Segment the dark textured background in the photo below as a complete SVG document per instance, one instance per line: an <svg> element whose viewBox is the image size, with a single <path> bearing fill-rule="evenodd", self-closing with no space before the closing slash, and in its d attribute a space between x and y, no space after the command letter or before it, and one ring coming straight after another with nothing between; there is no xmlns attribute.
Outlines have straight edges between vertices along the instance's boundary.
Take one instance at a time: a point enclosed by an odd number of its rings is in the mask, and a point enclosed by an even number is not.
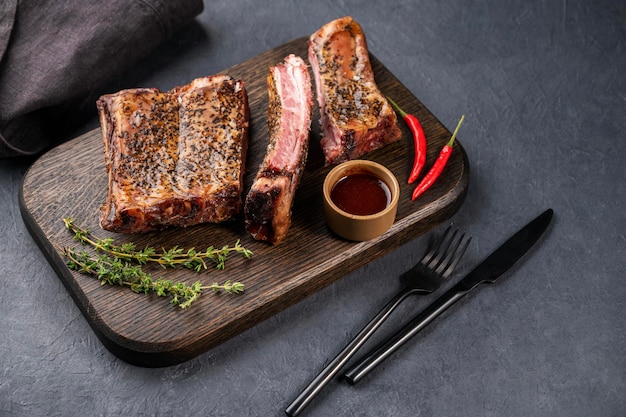
<svg viewBox="0 0 626 417"><path fill-rule="evenodd" d="M515 230L549 206L556 212L554 224L542 246L493 287L486 287L464 299L355 387L334 381L306 411L313 416L621 416L626 411L626 194L625 143L626 119L626 7L622 1L381 1L259 2L230 0L206 2L203 14L110 88L153 86L165 89L224 69L295 38L311 33L329 20L350 14L363 25L371 51L451 130L462 113L467 115L459 137L468 154L471 167L470 189L464 204L452 220L475 236L459 272L467 272ZM100 343L24 227L17 204L20 181L31 160L0 160L0 415L15 416L249 416L278 416L328 359L332 358L399 288L396 277L423 254L428 238L420 238L214 349L182 365L161 369L144 369L128 365L110 354ZM428 297L409 301L382 330L386 334L432 299ZM97 127L95 119L75 134Z"/></svg>

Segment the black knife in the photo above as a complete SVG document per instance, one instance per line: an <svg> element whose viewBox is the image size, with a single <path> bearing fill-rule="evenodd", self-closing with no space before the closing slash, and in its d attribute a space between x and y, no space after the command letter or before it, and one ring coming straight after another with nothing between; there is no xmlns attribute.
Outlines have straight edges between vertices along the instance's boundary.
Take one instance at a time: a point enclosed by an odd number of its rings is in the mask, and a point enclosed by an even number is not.
<svg viewBox="0 0 626 417"><path fill-rule="evenodd" d="M355 384L385 359L448 308L470 292L481 283L493 283L527 253L541 237L547 229L553 216L553 209L548 209L524 227L509 239L458 283L445 293L387 341L368 353L362 358L344 374L344 378L351 384Z"/></svg>

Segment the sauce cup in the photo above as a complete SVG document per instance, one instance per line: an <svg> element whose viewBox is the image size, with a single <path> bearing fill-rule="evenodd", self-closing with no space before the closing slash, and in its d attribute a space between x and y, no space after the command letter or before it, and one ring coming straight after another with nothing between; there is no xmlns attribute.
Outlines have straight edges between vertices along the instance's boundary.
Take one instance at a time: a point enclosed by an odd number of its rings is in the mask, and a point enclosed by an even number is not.
<svg viewBox="0 0 626 417"><path fill-rule="evenodd" d="M335 167L327 174L323 186L323 197L325 218L328 226L334 233L348 240L355 241L365 241L378 237L387 231L395 221L400 191L398 181L390 170L378 163L366 160L352 160L340 164ZM344 210L339 205L345 206L346 201L333 201L333 190L339 182L345 180L350 176L358 174L376 177L386 186L389 194L387 203L376 212L372 214L354 214ZM365 203L373 197L366 192L355 192L347 194L345 198L363 199ZM347 203L360 203L360 201L348 201Z"/></svg>

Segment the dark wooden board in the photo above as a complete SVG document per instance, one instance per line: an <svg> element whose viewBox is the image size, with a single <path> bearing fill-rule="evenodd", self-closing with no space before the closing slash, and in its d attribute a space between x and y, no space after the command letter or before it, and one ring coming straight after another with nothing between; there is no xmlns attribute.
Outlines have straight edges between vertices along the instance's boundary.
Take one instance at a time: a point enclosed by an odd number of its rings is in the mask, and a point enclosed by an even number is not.
<svg viewBox="0 0 626 417"><path fill-rule="evenodd" d="M293 208L293 221L287 238L277 247L254 241L246 233L241 219L222 225L205 224L186 228L174 228L142 235L122 235L105 232L99 228L98 211L106 196L106 180L100 129L94 130L52 149L33 164L24 177L20 195L20 209L26 225L102 343L117 356L132 364L148 367L168 366L185 361L206 351L319 290L358 268L431 229L452 216L462 203L469 180L469 162L459 142L440 180L416 202L409 199L413 188L406 183L413 157L412 136L402 121L402 140L363 157L382 163L393 171L401 183L401 197L395 224L385 235L370 241L357 243L343 240L332 234L325 226L322 208L322 182L330 167L324 167L319 141L320 133L317 106L314 112L309 158ZM230 257L223 271L211 270L198 275L185 269L149 269L155 276L191 283L199 279L206 284L231 280L244 282L246 289L242 295L233 295L205 292L187 311L174 307L164 298L134 293L126 288L103 286L94 278L68 270L62 255L63 248L80 246L63 226L62 217L73 217L78 225L88 228L100 237L113 237L117 242L134 241L140 246L198 248L231 245L238 239L255 254L249 261L234 255ZM291 52L306 58L306 38L300 38L269 51L223 72L245 81L251 109L251 133L245 181L247 191L265 151L268 139L266 122L267 100L266 77L269 66L277 63ZM421 120L428 140L428 164L433 162L439 150L449 140L450 132L372 55L372 63L380 89Z"/></svg>

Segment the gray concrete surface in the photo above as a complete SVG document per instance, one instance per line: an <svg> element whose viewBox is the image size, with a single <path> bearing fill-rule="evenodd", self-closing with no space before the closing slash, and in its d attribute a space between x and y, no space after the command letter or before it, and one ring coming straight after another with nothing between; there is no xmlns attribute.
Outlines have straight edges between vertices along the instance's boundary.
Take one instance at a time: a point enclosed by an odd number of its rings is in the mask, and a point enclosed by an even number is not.
<svg viewBox="0 0 626 417"><path fill-rule="evenodd" d="M463 112L467 118L459 135L471 163L470 187L464 204L452 220L475 236L459 272L467 272L520 226L547 208L555 209L555 222L543 245L495 286L484 288L463 300L355 387L334 380L305 413L314 416L620 416L626 413L626 173L624 162L626 151L626 5L619 1L405 1L206 1L204 13L121 80L120 85L169 87L222 70L297 37L308 35L326 22L345 15L355 16L367 33L370 50L451 130ZM327 360L331 359L400 287L396 278L422 255L428 239L419 238L225 343L184 364L162 369L145 369L125 364L102 346L27 231L20 216L17 197L21 179L32 160L0 160L0 416L278 416ZM408 301L382 333L388 333L428 303L432 296ZM97 126L95 118L80 128L83 132Z"/></svg>

